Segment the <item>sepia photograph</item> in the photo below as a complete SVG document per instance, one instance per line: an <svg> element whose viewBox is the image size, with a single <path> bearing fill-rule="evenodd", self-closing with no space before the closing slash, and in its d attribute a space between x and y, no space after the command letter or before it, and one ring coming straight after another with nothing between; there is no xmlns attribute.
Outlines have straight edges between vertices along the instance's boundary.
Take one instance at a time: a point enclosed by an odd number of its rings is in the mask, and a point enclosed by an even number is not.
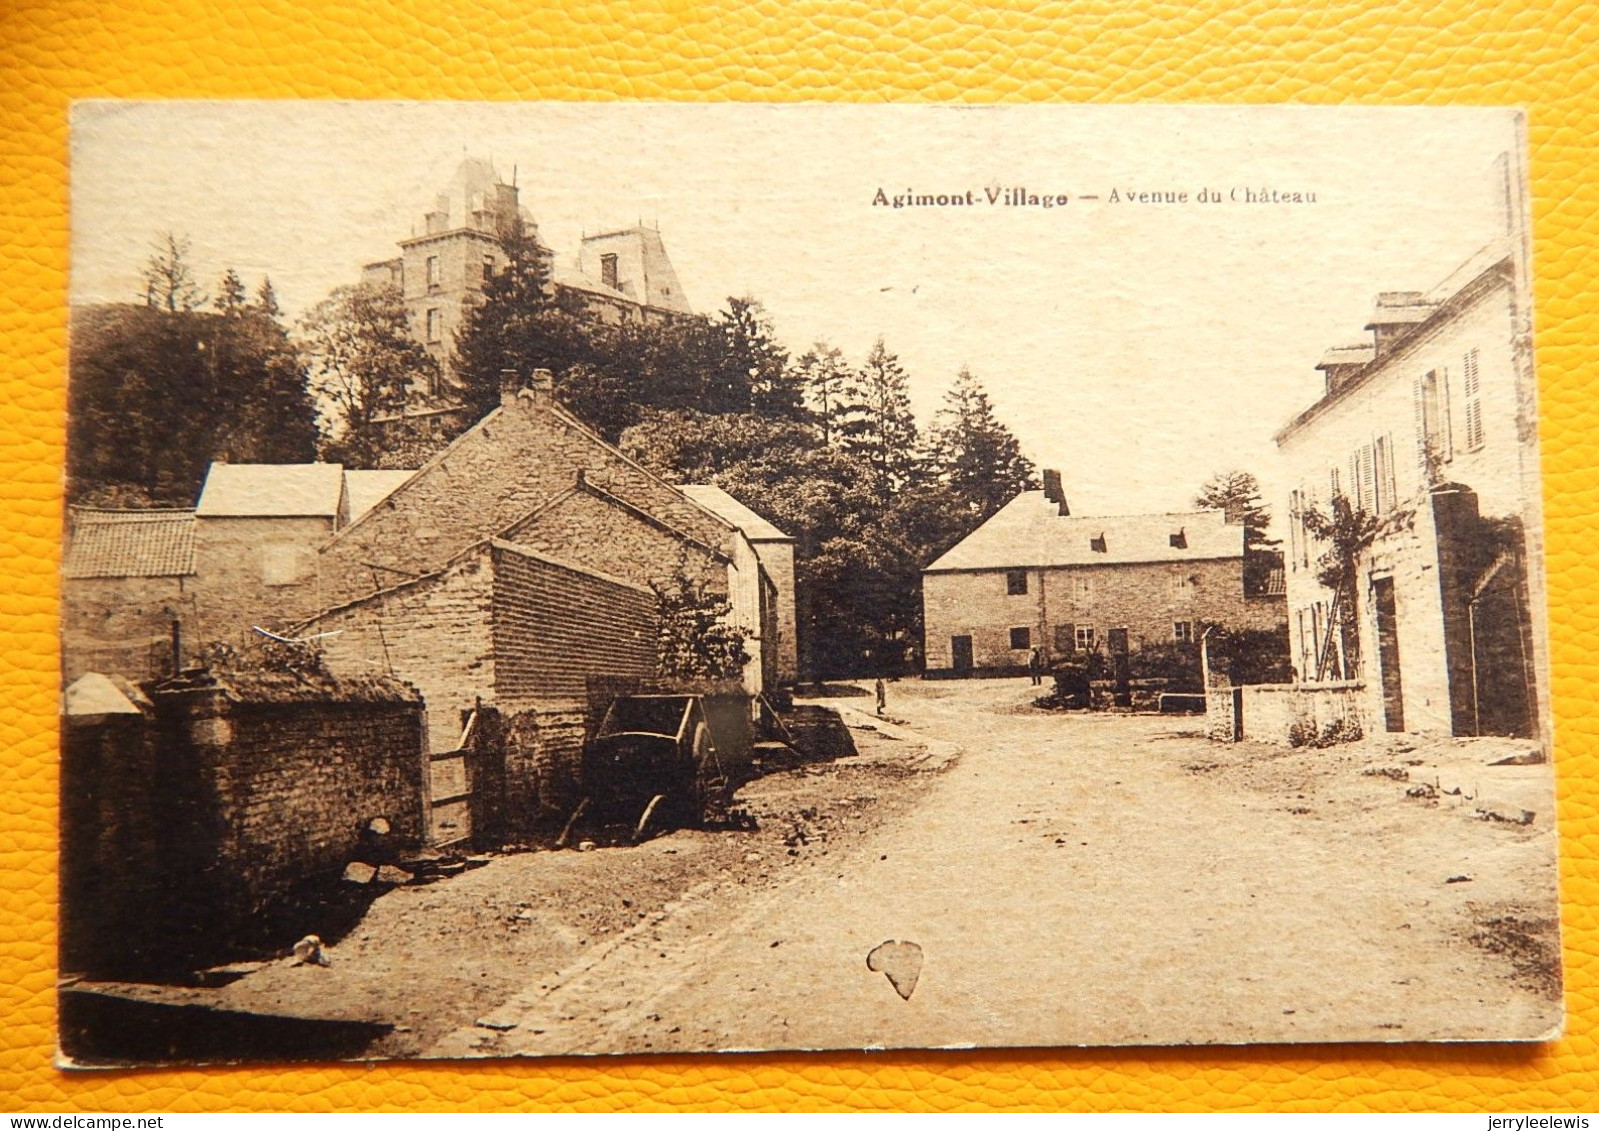
<svg viewBox="0 0 1599 1131"><path fill-rule="evenodd" d="M73 106L66 508L62 517L59 1048L61 1067L810 1050L1555 1040L1564 1022L1525 119L1513 108L85 101Z"/></svg>

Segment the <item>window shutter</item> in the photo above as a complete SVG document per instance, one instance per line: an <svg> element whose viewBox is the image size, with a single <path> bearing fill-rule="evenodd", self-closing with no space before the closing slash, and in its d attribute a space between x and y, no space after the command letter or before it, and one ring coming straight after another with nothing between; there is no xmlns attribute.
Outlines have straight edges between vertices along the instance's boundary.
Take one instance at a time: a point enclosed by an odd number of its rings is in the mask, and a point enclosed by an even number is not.
<svg viewBox="0 0 1599 1131"><path fill-rule="evenodd" d="M1463 394L1465 398L1465 445L1468 450L1474 450L1482 446L1484 439L1481 399L1480 368L1479 351L1473 348L1464 357Z"/></svg>
<svg viewBox="0 0 1599 1131"><path fill-rule="evenodd" d="M1360 506L1370 514L1375 514L1377 510L1376 489L1376 478L1372 445L1365 445L1359 451L1358 456L1360 468Z"/></svg>
<svg viewBox="0 0 1599 1131"><path fill-rule="evenodd" d="M1417 377L1413 383L1414 411L1416 447L1418 466L1422 473L1423 480L1427 478L1428 462L1428 442L1425 406L1425 394L1422 377Z"/></svg>

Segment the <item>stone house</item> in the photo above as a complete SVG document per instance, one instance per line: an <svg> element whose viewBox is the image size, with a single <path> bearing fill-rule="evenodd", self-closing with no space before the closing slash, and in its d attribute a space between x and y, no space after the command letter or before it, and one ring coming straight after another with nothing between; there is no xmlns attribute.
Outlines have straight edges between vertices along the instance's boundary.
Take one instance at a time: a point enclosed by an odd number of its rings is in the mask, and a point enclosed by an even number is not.
<svg viewBox="0 0 1599 1131"><path fill-rule="evenodd" d="M926 669L928 675L1000 674L1024 670L1035 647L1049 660L1096 648L1119 653L1163 642L1195 642L1206 623L1268 630L1281 624L1283 599L1268 592L1246 594L1244 579L1244 527L1228 523L1220 510L1125 516L1071 516L1056 471L1045 472L1046 490L1022 492L964 540L923 570L922 574Z"/></svg>
<svg viewBox="0 0 1599 1131"><path fill-rule="evenodd" d="M1490 733L1532 736L1547 724L1549 691L1538 677L1547 648L1542 609L1540 488L1528 297L1520 241L1509 236L1485 247L1429 292L1385 292L1376 299L1369 342L1330 349L1317 367L1325 374L1324 394L1275 434L1291 488L1280 509L1289 519L1287 582L1293 661L1302 682L1357 681L1367 718L1391 731L1464 735ZM1341 592L1322 585L1327 547L1306 528L1306 512L1327 512L1337 496L1376 523L1376 534L1355 560L1353 584Z"/></svg>
<svg viewBox="0 0 1599 1131"><path fill-rule="evenodd" d="M795 683L798 678L798 663L794 560L796 540L719 487L712 485L685 485L680 488L689 498L739 529L752 547L761 567L772 581L777 615L774 682L784 685ZM771 636L763 632L763 638L769 640Z"/></svg>
<svg viewBox="0 0 1599 1131"><path fill-rule="evenodd" d="M508 372L501 404L363 515L322 544L316 573L324 607L297 627L297 632L322 634L328 664L337 673L391 673L418 687L427 701L432 750L445 753L459 744L463 718L486 707L498 714L506 740L493 773L512 813L528 820L567 801L596 696L655 674L658 588L688 583L731 605L730 618L748 632L744 689L757 695L781 678L784 626L793 624L792 583L780 592L750 536L736 524L631 461L555 402L550 373L537 370L530 389ZM768 526L755 529L756 538L783 536Z"/></svg>
<svg viewBox="0 0 1599 1131"><path fill-rule="evenodd" d="M196 517L192 510L114 510L72 506L68 512L68 538L62 565L61 650L63 686L90 672L112 673L135 680L175 672L174 651L183 648L184 634L198 624L196 597Z"/></svg>
<svg viewBox="0 0 1599 1131"><path fill-rule="evenodd" d="M94 670L140 680L173 674L208 642L221 641L238 648L253 641L255 625L275 631L288 627L323 607L317 580L319 545L398 486L411 472L356 471L335 464L243 465L212 464L194 509L132 510L70 507L62 576L62 654L64 682Z"/></svg>

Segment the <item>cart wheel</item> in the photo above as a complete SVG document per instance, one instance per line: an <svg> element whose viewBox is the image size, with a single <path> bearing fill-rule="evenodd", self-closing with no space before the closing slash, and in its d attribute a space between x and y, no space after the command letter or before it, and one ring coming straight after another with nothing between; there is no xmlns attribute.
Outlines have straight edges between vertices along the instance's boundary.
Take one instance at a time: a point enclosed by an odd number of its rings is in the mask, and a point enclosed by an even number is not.
<svg viewBox="0 0 1599 1131"><path fill-rule="evenodd" d="M645 808L634 831L633 840L635 844L640 843L646 839L646 833L651 820L658 806L663 799L665 795L654 795Z"/></svg>

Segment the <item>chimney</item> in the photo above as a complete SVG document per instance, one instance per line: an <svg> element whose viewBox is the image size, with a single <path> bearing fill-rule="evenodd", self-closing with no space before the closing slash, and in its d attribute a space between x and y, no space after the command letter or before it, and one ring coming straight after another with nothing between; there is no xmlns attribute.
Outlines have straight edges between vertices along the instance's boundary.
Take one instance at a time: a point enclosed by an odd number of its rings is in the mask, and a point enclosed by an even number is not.
<svg viewBox="0 0 1599 1131"><path fill-rule="evenodd" d="M1376 299L1374 312L1365 329L1373 332L1373 347L1376 358L1386 355L1398 341L1405 337L1437 308L1437 304L1428 302L1423 292L1380 292Z"/></svg>
<svg viewBox="0 0 1599 1131"><path fill-rule="evenodd" d="M500 372L500 405L509 407L522 387L522 382L517 370L513 368L503 368Z"/></svg>
<svg viewBox="0 0 1599 1131"><path fill-rule="evenodd" d="M1046 469L1043 473L1043 488L1047 500L1055 504L1061 517L1069 516L1069 508L1064 497L1061 474L1058 470Z"/></svg>
<svg viewBox="0 0 1599 1131"><path fill-rule="evenodd" d="M552 371L544 368L535 368L528 386L533 402L540 405L551 405L554 400L554 380Z"/></svg>

